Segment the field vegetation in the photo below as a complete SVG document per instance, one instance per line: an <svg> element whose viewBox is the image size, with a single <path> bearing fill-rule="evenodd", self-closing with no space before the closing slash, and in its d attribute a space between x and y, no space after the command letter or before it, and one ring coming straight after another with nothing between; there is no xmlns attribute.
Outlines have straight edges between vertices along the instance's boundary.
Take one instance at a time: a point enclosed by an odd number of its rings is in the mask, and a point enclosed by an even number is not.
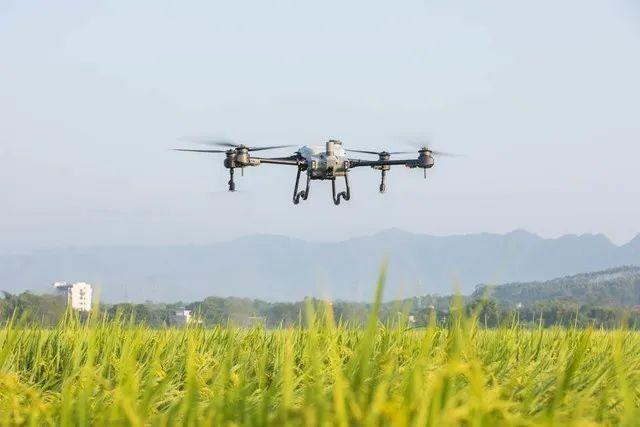
<svg viewBox="0 0 640 427"><path fill-rule="evenodd" d="M480 306L469 315L460 301L453 303L446 325L433 320L425 328L407 328L402 319L392 324L378 319L382 290L382 278L371 314L364 325L353 325L336 319L331 305L307 303L304 325L277 328L220 326L177 329L149 327L118 315L114 320L98 314L82 321L70 313L54 328L25 323L15 317L0 329L0 424L5 425L350 425L406 425L425 426L460 425L560 425L635 424L639 418L640 356L640 334L621 327L615 330L556 327L522 328L517 321L494 329L481 327Z"/></svg>

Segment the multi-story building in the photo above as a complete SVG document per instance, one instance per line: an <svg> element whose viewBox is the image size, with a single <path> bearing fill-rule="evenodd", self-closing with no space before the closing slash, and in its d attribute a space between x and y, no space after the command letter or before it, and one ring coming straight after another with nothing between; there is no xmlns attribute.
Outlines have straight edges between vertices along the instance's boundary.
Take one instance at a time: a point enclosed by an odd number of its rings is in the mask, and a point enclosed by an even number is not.
<svg viewBox="0 0 640 427"><path fill-rule="evenodd" d="M91 311L92 303L92 296L93 290L90 284L83 282L78 282L70 284L63 282L56 282L53 286L59 292L66 294L68 301L72 308L76 310L86 312Z"/></svg>

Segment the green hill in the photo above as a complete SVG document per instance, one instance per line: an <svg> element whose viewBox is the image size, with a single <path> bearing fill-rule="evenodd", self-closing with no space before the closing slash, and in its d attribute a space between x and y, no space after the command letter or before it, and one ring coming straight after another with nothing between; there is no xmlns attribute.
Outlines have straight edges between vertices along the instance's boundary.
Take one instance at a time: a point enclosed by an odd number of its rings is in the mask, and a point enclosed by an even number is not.
<svg viewBox="0 0 640 427"><path fill-rule="evenodd" d="M596 272L573 275L544 281L509 283L497 286L483 285L478 285L471 296L474 300L487 296L505 305L529 305L539 303L564 302L573 302L585 305L612 307L629 307L640 305L640 267L630 266L625 266Z"/></svg>

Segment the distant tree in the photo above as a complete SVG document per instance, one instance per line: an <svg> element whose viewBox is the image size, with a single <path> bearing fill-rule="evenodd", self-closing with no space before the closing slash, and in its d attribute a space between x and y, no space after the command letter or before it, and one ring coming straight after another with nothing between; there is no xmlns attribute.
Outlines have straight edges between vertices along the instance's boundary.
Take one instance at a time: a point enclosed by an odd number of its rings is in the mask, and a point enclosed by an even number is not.
<svg viewBox="0 0 640 427"><path fill-rule="evenodd" d="M18 320L28 323L38 323L47 326L53 326L63 319L66 309L66 300L63 296L51 295L37 295L27 292L17 295L4 292L4 296L0 303L0 320L7 321L13 316Z"/></svg>
<svg viewBox="0 0 640 427"><path fill-rule="evenodd" d="M476 312L479 324L488 327L494 327L498 326L500 317L500 310L496 300L488 298L481 298L471 302L466 305L466 309L468 316Z"/></svg>

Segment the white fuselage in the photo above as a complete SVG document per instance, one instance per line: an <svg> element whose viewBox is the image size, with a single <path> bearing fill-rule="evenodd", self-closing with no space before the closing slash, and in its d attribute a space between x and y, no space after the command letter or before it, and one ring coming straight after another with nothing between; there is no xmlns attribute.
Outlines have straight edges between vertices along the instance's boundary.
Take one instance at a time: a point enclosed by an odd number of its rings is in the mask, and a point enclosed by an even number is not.
<svg viewBox="0 0 640 427"><path fill-rule="evenodd" d="M315 145L317 146L304 146L299 149L301 156L304 157L307 163L307 174L312 179L332 179L340 176L344 176L349 164L348 159L340 141L331 140L327 142L325 146Z"/></svg>

